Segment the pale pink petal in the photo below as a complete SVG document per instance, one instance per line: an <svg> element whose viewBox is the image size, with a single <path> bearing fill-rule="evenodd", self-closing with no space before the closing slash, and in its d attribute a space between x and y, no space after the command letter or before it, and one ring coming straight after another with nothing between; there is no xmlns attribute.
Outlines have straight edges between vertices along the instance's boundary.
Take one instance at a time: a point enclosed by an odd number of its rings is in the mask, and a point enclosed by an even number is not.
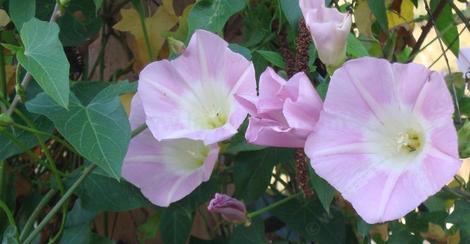
<svg viewBox="0 0 470 244"><path fill-rule="evenodd" d="M306 16L308 11L325 6L325 1L323 0L299 0L299 5L301 10L304 17Z"/></svg>
<svg viewBox="0 0 470 244"><path fill-rule="evenodd" d="M306 135L300 136L296 134L294 129L283 126L279 122L271 120L265 119L259 119L252 116L249 120L249 124L245 136L248 142L258 145L279 147L300 148L304 146Z"/></svg>
<svg viewBox="0 0 470 244"><path fill-rule="evenodd" d="M464 78L470 79L470 48L461 48L459 52L459 54L457 62L459 69L462 72L464 76Z"/></svg>
<svg viewBox="0 0 470 244"><path fill-rule="evenodd" d="M228 43L216 35L202 30L197 30L193 35L189 45L181 56L172 61L163 60L149 64L140 74L138 90L142 98L148 126L155 138L159 140L185 138L204 141L207 145L225 140L234 135L246 116L246 111L235 102L234 93L245 96L256 96L256 82L253 64L240 55L233 52L228 48Z"/></svg>
<svg viewBox="0 0 470 244"><path fill-rule="evenodd" d="M149 130L147 129L131 140L128 151L122 169L122 174L123 178L140 188L145 197L158 206L166 207L170 204L179 200L189 194L203 182L207 181L210 177L218 156L219 149L216 145L204 146L201 141L195 141L183 139L157 141ZM132 101L130 119L132 128L136 128L145 122L145 116L140 99L139 93L134 96ZM205 152L200 155L204 156L203 162L199 162L200 158L192 158L194 153L198 153L198 150L207 150L207 155Z"/></svg>
<svg viewBox="0 0 470 244"><path fill-rule="evenodd" d="M346 63L333 74L322 113L313 133L307 139L305 150L315 171L332 185L350 202L361 217L368 223L378 223L400 218L416 208L430 196L438 191L451 180L461 163L458 157L456 131L452 121L453 105L449 92L441 75L414 64L389 64L386 60L370 58L360 58Z"/></svg>

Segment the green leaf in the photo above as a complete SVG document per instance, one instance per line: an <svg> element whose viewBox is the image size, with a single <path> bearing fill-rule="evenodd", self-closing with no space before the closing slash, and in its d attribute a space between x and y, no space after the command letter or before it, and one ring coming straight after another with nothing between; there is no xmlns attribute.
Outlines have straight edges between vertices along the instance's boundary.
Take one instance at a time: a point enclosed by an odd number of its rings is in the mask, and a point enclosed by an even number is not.
<svg viewBox="0 0 470 244"><path fill-rule="evenodd" d="M363 45L362 42L357 39L354 35L355 34L350 34L348 35L347 44L347 52L348 56L355 58L362 57L370 55L369 54L367 50Z"/></svg>
<svg viewBox="0 0 470 244"><path fill-rule="evenodd" d="M459 34L458 30L457 25L454 20L451 6L448 4L446 4L435 22L435 26L440 34L442 38L444 43L448 46L455 56L458 56L459 48ZM431 0L430 4L432 11L439 5L440 0Z"/></svg>
<svg viewBox="0 0 470 244"><path fill-rule="evenodd" d="M448 216L447 221L447 222L452 223L458 226L460 230L461 239L461 243L469 243L470 241L470 202L465 200L459 200L455 202L455 208L453 212Z"/></svg>
<svg viewBox="0 0 470 244"><path fill-rule="evenodd" d="M61 30L60 33L60 40L64 46L76 46L96 36L103 24L102 18L97 13L99 7L96 6L103 0L81 0L79 1L71 1L69 5L65 8L65 12L62 17L58 19L57 23L59 24Z"/></svg>
<svg viewBox="0 0 470 244"><path fill-rule="evenodd" d="M193 216L192 212L186 208L177 205L175 206L171 206L163 210L161 216L160 229L161 237L164 243L181 244L185 244L190 234L193 220Z"/></svg>
<svg viewBox="0 0 470 244"><path fill-rule="evenodd" d="M301 12L298 1L288 0L280 0L280 2L281 8L287 20L293 29L298 27L298 22L301 17Z"/></svg>
<svg viewBox="0 0 470 244"><path fill-rule="evenodd" d="M388 33L388 21L386 11L385 1L383 0L368 0L368 4L369 8L374 16L375 16L377 21L382 29L385 33Z"/></svg>
<svg viewBox="0 0 470 244"><path fill-rule="evenodd" d="M33 18L24 24L20 32L21 38L25 47L24 52L17 52L17 58L20 63L27 71L31 73L42 89L57 103L62 107L67 108L69 101L69 68L70 66L65 54L62 46L58 38L59 29L58 24L41 21L35 18Z"/></svg>
<svg viewBox="0 0 470 244"><path fill-rule="evenodd" d="M329 83L327 82L323 82L319 84L316 88L317 91L323 101L325 100L329 85Z"/></svg>
<svg viewBox="0 0 470 244"><path fill-rule="evenodd" d="M81 206L85 209L92 212L115 211L126 211L150 205L148 201L144 198L138 189L126 181L118 181L112 178L103 175L98 172L94 172L88 176L77 189L75 193L77 194L81 201ZM79 176L78 172L67 180L67 183L73 183Z"/></svg>
<svg viewBox="0 0 470 244"><path fill-rule="evenodd" d="M17 244L19 243L17 239L16 240L17 234L17 228L13 225L9 225L4 231L2 235L2 244Z"/></svg>
<svg viewBox="0 0 470 244"><path fill-rule="evenodd" d="M20 129L13 126L9 126L5 128L5 131L0 131L0 160L4 160L12 156L22 153L38 144L38 140L36 136L31 132ZM28 119L32 121L36 128L41 131L49 133L52 133L54 126L48 119L43 116L28 113L24 108L25 107L19 106L20 110ZM13 116L14 121L20 125L28 127L28 125L16 115ZM44 136L41 136L44 141L48 139ZM13 138L9 137L12 136Z"/></svg>
<svg viewBox="0 0 470 244"><path fill-rule="evenodd" d="M327 214L323 209L318 202L316 202L311 199L294 199L274 209L273 214L287 224L289 228L299 233L304 239L321 243L336 243L341 244L345 243L346 231L344 219L339 211L339 210L333 208L331 214Z"/></svg>
<svg viewBox="0 0 470 244"><path fill-rule="evenodd" d="M459 129L458 133L458 137L459 153L462 158L466 158L470 156L470 122L468 121L466 121L464 125Z"/></svg>
<svg viewBox="0 0 470 244"><path fill-rule="evenodd" d="M31 19L35 16L36 8L36 0L10 0L9 3L9 14L11 19L14 23L19 31L21 29L23 25L23 24Z"/></svg>
<svg viewBox="0 0 470 244"><path fill-rule="evenodd" d="M88 104L84 104L72 93L70 97L70 105L68 111L56 104L44 93L38 95L26 104L29 111L44 115L50 119L55 125L58 130L74 147L77 151L87 159L96 164L116 179L120 179L121 166L129 144L131 133L127 115L123 108L118 95L122 93L129 92L135 90L135 86L126 82L122 82L117 84L108 86L97 94Z"/></svg>
<svg viewBox="0 0 470 244"><path fill-rule="evenodd" d="M232 237L229 243L230 244L262 244L267 243L267 241L265 237L264 222L262 221L255 221L254 223L250 223L252 224L248 227L244 225L237 225L232 235Z"/></svg>
<svg viewBox="0 0 470 244"><path fill-rule="evenodd" d="M230 45L229 43L229 48L233 51L240 54L246 58L246 59L251 60L252 58L251 51L247 48L240 45L239 44L231 43Z"/></svg>
<svg viewBox="0 0 470 244"><path fill-rule="evenodd" d="M293 160L293 150L289 149L273 149L267 149L251 152L245 152L237 155L234 160L234 176L236 192L235 193L235 197L243 200L248 203L255 201L264 193L270 181L273 169L276 164L289 162Z"/></svg>
<svg viewBox="0 0 470 244"><path fill-rule="evenodd" d="M400 244L404 243L411 244L419 244L423 243L422 237L421 239L418 235L412 234L411 232L407 230L407 226L404 225L399 223L393 223L391 227L391 234L390 238L387 243L394 244Z"/></svg>
<svg viewBox="0 0 470 244"><path fill-rule="evenodd" d="M95 5L96 9L97 12L99 8L100 10L103 0L94 0Z"/></svg>
<svg viewBox="0 0 470 244"><path fill-rule="evenodd" d="M281 54L277 52L265 50L257 50L256 52L258 53L269 62L275 66L276 66L282 69L285 69L285 63Z"/></svg>
<svg viewBox="0 0 470 244"><path fill-rule="evenodd" d="M246 4L246 0L198 0L193 7L190 13L188 18L189 32L189 37L197 29L204 29L213 32L217 33L221 32L226 23L230 17L244 8Z"/></svg>
<svg viewBox="0 0 470 244"><path fill-rule="evenodd" d="M158 232L158 227L160 223L160 214L156 213L157 214L154 214L148 218L147 218L146 222L138 227L139 239L139 243L143 243L147 240L155 238Z"/></svg>
<svg viewBox="0 0 470 244"><path fill-rule="evenodd" d="M315 173L314 170L309 167L310 184L312 185L317 197L328 214L330 213L330 205L336 193L336 190L327 182Z"/></svg>
<svg viewBox="0 0 470 244"><path fill-rule="evenodd" d="M245 134L248 124L248 120L245 120L243 124L240 127L237 134L231 138L230 143L224 152L224 153L228 154L235 155L241 152L252 151L256 151L264 149L265 147L248 143L245 138Z"/></svg>

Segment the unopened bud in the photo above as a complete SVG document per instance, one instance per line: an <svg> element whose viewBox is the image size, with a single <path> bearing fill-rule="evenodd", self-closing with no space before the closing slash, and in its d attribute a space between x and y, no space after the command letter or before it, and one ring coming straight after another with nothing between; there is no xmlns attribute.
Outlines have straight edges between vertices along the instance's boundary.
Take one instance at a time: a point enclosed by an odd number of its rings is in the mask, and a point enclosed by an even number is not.
<svg viewBox="0 0 470 244"><path fill-rule="evenodd" d="M208 207L208 211L212 213L220 213L224 220L234 223L244 223L247 221L246 210L244 203L238 200L227 195L223 194L216 193L214 198L210 202Z"/></svg>
<svg viewBox="0 0 470 244"><path fill-rule="evenodd" d="M168 41L169 47L171 52L178 55L183 53L186 48L185 44L182 42L178 40L171 37L168 37Z"/></svg>

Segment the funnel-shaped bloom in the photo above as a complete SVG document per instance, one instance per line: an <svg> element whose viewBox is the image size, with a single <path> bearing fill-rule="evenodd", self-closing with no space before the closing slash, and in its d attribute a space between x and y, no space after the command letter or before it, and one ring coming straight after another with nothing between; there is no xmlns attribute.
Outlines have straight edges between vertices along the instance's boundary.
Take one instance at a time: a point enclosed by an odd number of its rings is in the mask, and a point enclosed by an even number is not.
<svg viewBox="0 0 470 244"><path fill-rule="evenodd" d="M307 12L313 9L316 9L321 7L325 7L325 1L323 0L299 0L299 5L303 16L307 16Z"/></svg>
<svg viewBox="0 0 470 244"><path fill-rule="evenodd" d="M243 222L247 220L246 212L246 208L243 202L240 201L227 195L223 194L216 193L213 199L209 202L208 209L209 212L221 214L221 215L225 220L230 222L239 223Z"/></svg>
<svg viewBox="0 0 470 244"><path fill-rule="evenodd" d="M341 65L346 60L346 42L352 23L351 14L343 13L334 8L327 8L322 6L320 7L311 9L307 11L304 14L306 25L310 32L318 53L320 60L325 64L329 66L334 67Z"/></svg>
<svg viewBox="0 0 470 244"><path fill-rule="evenodd" d="M462 48L460 50L457 62L458 66L460 70L463 74L464 78L469 79L470 79L470 48Z"/></svg>
<svg viewBox="0 0 470 244"><path fill-rule="evenodd" d="M179 200L189 194L203 182L207 181L210 177L218 156L219 149L217 145L211 145L207 146L201 141L185 139L176 139L157 141L152 135L152 133L147 129L132 140L123 164L122 173L123 178L140 188L144 196L149 199L152 203L162 207L166 207L170 204ZM145 116L139 94L136 94L132 100L130 117L131 127L134 129L141 125L145 122Z"/></svg>
<svg viewBox="0 0 470 244"><path fill-rule="evenodd" d="M267 146L271 146L300 148L304 147L306 138L312 131L322 108L322 103L321 99L308 78L304 73L297 73L287 82L272 69L269 68L261 74L259 86L259 96L247 96L237 95L236 97L239 103L244 106L251 116L249 122L245 137L250 143Z"/></svg>
<svg viewBox="0 0 470 244"><path fill-rule="evenodd" d="M183 138L201 140L206 144L211 144L227 139L236 133L238 128L247 116L246 111L237 104L234 100L233 94L256 95L256 82L253 64L242 56L231 51L228 47L228 43L215 34L206 31L198 30L193 35L188 46L180 56L173 61L163 60L149 64L140 74L138 91L141 97L146 116L147 125L154 136L157 140Z"/></svg>
<svg viewBox="0 0 470 244"><path fill-rule="evenodd" d="M360 216L368 223L375 223L398 219L414 209L429 197L437 192L451 180L461 165L458 154L457 136L452 117L454 106L445 82L440 73L433 72L418 64L392 64L383 59L369 58L359 58L346 63L333 74L326 99L315 132L307 139L305 151L311 160L311 165L317 173L342 193L343 197L350 201Z"/></svg>

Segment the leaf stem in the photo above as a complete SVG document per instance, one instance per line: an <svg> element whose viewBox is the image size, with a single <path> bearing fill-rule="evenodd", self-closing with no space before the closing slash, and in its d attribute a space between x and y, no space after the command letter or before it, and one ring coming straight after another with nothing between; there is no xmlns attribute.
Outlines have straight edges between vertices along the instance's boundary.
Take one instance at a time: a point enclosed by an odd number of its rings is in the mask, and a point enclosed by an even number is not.
<svg viewBox="0 0 470 244"><path fill-rule="evenodd" d="M11 211L8 207L6 203L2 200L0 200L0 208L4 211L6 215L10 225L14 227L16 231L16 238L18 241L18 235L17 228L15 220Z"/></svg>
<svg viewBox="0 0 470 244"><path fill-rule="evenodd" d="M303 195L303 192L298 192L298 193L291 195L283 199L265 207L256 211L252 212L247 215L247 217L251 219L259 216L283 204L288 202L293 199L299 196Z"/></svg>
<svg viewBox="0 0 470 244"><path fill-rule="evenodd" d="M22 231L21 230L20 238L19 236L20 241L24 239L25 235L29 232L33 224L40 212L44 207L57 192L55 189L51 189L41 200L27 220Z"/></svg>
<svg viewBox="0 0 470 244"><path fill-rule="evenodd" d="M3 54L4 49L1 45L0 47L0 97L2 100L6 98L7 96L7 81L6 74L5 65L4 52ZM6 109L5 104L2 103L0 104L1 112L4 112ZM1 37L2 36L0 32L0 39Z"/></svg>
<svg viewBox="0 0 470 244"><path fill-rule="evenodd" d="M54 216L62 207L62 206L68 199L73 193L76 189L91 172L97 167L95 164L91 164L85 168L82 174L72 185L59 200L44 218L33 231L25 240L23 243L26 244L31 242Z"/></svg>

